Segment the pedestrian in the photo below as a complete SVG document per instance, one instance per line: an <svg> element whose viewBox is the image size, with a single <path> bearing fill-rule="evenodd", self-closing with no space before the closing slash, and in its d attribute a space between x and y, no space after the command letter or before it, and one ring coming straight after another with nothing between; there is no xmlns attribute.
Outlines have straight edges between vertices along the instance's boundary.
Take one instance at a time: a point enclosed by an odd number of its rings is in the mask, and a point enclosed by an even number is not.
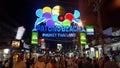
<svg viewBox="0 0 120 68"><path fill-rule="evenodd" d="M39 56L38 59L39 60L35 63L34 68L45 68L44 56Z"/></svg>
<svg viewBox="0 0 120 68"><path fill-rule="evenodd" d="M104 65L104 68L119 68L119 67L115 61L110 61L110 59L107 55L105 58L106 61Z"/></svg>
<svg viewBox="0 0 120 68"><path fill-rule="evenodd" d="M24 61L23 62L23 57L22 56L18 56L18 59L15 63L14 61L13 68L26 68L26 65Z"/></svg>
<svg viewBox="0 0 120 68"><path fill-rule="evenodd" d="M46 65L46 68L52 68L51 58L50 58L46 61L48 61Z"/></svg>
<svg viewBox="0 0 120 68"><path fill-rule="evenodd" d="M82 67L85 68L93 68L92 61L92 59L88 58L87 58L85 63L83 63Z"/></svg>

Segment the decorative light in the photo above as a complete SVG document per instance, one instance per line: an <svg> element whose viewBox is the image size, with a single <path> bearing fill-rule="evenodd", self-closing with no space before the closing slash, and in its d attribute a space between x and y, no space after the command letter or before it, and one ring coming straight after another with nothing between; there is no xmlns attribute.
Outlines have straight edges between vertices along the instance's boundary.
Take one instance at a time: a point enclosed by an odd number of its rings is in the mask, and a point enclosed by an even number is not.
<svg viewBox="0 0 120 68"><path fill-rule="evenodd" d="M65 18L70 21L72 22L72 20L74 17L72 13L66 13Z"/></svg>
<svg viewBox="0 0 120 68"><path fill-rule="evenodd" d="M42 9L38 9L37 11L36 9L36 16L41 17L42 15Z"/></svg>
<svg viewBox="0 0 120 68"><path fill-rule="evenodd" d="M43 13L49 12L50 14L52 10L50 7L44 7L43 9Z"/></svg>
<svg viewBox="0 0 120 68"><path fill-rule="evenodd" d="M78 10L74 10L74 16L75 18L79 18L80 16L80 12Z"/></svg>
<svg viewBox="0 0 120 68"><path fill-rule="evenodd" d="M61 16L58 16L59 21L64 21L65 19L63 15L59 15Z"/></svg>
<svg viewBox="0 0 120 68"><path fill-rule="evenodd" d="M71 24L69 20L64 20L63 22L63 26L70 26Z"/></svg>

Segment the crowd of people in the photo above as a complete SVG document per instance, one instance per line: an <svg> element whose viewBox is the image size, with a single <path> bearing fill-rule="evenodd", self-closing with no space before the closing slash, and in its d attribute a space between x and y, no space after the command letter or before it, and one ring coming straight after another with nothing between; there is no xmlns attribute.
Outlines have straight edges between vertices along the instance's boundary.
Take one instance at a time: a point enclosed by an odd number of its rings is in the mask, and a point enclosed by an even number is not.
<svg viewBox="0 0 120 68"><path fill-rule="evenodd" d="M25 58L22 56L18 56L18 60L17 61L13 61L12 57L11 59L10 57L3 65L2 64L0 68L119 68L119 63L117 62L113 59L111 61L110 57L106 56L100 58L100 59L93 57L95 58L91 59L87 57L86 58L84 57L72 57L56 56L48 56L45 55L41 56L36 57L38 58L34 58L28 59L30 58Z"/></svg>

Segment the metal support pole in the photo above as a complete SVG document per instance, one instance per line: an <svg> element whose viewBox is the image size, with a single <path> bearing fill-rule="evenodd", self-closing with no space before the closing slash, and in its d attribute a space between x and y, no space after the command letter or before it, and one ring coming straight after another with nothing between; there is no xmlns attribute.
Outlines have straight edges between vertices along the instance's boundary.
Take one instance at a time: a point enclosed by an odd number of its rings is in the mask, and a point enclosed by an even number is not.
<svg viewBox="0 0 120 68"><path fill-rule="evenodd" d="M100 7L97 9L97 16L98 14L97 20L97 24L99 28L98 27L99 33L99 41L102 47L103 51L103 56L104 54L104 45L103 32L101 19L101 17L100 8L99 10Z"/></svg>

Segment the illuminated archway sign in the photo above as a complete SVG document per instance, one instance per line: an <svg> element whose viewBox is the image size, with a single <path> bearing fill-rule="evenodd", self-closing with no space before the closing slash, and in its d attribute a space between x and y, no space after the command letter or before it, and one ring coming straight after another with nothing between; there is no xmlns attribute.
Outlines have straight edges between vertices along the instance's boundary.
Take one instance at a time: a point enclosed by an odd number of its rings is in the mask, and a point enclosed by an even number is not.
<svg viewBox="0 0 120 68"><path fill-rule="evenodd" d="M84 26L80 27L81 26L76 26L77 23L81 23L81 20L77 18L81 17L80 16L80 12L78 10L74 10L74 11L73 15L72 13L66 13L65 15L65 12L64 7L63 9L62 7L58 5L56 6L51 9L51 8L47 6L42 9L40 9L36 10L36 16L38 17L34 25L34 27L32 31L35 32L33 31L37 31L43 34L40 35L43 37L76 37L76 32L80 32L85 31ZM71 25L72 24L74 25Z"/></svg>

